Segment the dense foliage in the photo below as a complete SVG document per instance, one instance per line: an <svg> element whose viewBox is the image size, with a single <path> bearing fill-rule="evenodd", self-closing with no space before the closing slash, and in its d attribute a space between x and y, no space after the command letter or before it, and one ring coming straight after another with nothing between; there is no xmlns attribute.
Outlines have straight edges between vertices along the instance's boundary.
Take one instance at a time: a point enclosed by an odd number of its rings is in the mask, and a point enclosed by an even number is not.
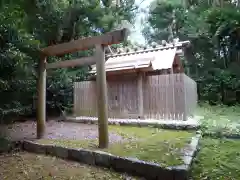
<svg viewBox="0 0 240 180"><path fill-rule="evenodd" d="M177 37L181 40L190 40L192 45L186 49L186 58L184 62L186 72L198 82L198 93L200 100L208 101L214 104L220 103L231 104L240 103L240 16L240 1L220 0L214 0L210 1L202 0L173 0L167 1L155 0L151 5L149 15L147 18L148 23L144 28L143 32L148 42L159 42L163 39L170 41Z"/></svg>
<svg viewBox="0 0 240 180"><path fill-rule="evenodd" d="M0 77L0 116L1 120L10 116L32 114L34 113L35 100L36 96L36 81L37 77L36 70L39 58L39 49L46 46L69 41L73 39L100 34L111 30L115 28L120 24L122 20L126 20L132 22L137 8L134 4L134 0L124 0L117 4L118 1L104 0L46 0L21 0L17 1L7 0L3 0L0 4ZM61 69L48 71L47 84L47 112L49 116L52 110L69 109L72 103L72 90L73 82L76 78L81 80L85 78L88 67ZM60 57L54 57L49 60L50 62L77 57L90 55L91 51L87 51L79 53L71 54Z"/></svg>

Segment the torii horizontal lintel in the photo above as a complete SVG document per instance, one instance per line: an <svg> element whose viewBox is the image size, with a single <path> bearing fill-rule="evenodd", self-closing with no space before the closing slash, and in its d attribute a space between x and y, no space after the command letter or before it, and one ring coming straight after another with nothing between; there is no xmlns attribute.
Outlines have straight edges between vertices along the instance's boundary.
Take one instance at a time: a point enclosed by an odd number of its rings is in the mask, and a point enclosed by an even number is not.
<svg viewBox="0 0 240 180"><path fill-rule="evenodd" d="M47 56L64 55L62 54L77 52L75 51L85 50L95 46L96 45L100 45L107 46L113 44L117 44L122 42L125 41L128 35L128 29L124 28L124 29L113 31L99 36L89 37L72 41L65 43L60 44L47 47L42 49L42 53Z"/></svg>
<svg viewBox="0 0 240 180"><path fill-rule="evenodd" d="M84 57L76 59L61 61L56 62L52 63L47 63L46 65L46 69L64 68L69 67L73 67L85 65L92 65L96 63L96 57L92 56L90 57Z"/></svg>

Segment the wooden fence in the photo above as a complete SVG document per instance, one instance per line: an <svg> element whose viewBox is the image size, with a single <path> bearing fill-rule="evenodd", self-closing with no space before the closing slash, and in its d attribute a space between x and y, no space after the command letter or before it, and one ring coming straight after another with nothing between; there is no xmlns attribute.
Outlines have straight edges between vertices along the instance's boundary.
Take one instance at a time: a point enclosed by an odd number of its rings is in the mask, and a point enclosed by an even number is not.
<svg viewBox="0 0 240 180"><path fill-rule="evenodd" d="M134 76L126 78L116 79L107 81L108 93L109 117L112 118L122 119L139 118L144 119L185 120L190 116L197 104L197 94L196 83L190 78L184 74L175 74L169 75L162 75L146 76L142 78L141 86L139 86L139 81L138 76ZM74 87L74 112L76 116L93 117L97 117L96 96L96 81L85 81L83 82L75 82ZM138 91L140 87L142 87L142 91ZM142 93L142 98L140 98L140 93Z"/></svg>

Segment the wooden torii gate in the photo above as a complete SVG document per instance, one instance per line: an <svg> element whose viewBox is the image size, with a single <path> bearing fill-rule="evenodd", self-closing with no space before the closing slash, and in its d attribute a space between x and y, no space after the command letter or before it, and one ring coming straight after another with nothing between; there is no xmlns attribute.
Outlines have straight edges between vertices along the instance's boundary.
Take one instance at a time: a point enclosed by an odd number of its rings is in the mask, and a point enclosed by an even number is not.
<svg viewBox="0 0 240 180"><path fill-rule="evenodd" d="M105 52L104 47L113 44L117 44L121 42L125 41L128 35L128 30L124 28L124 29L113 31L100 36L89 37L72 41L65 43L47 47L41 50L41 58L39 62L38 73L38 88L37 117L37 139L43 138L45 133L46 111L46 69L56 68L71 67L85 65L91 65L96 63L97 71L97 100L98 110L99 144L99 148L104 148L108 147L108 113L107 90L106 83L105 60ZM77 59L58 62L52 63L47 63L47 57L50 56L62 55L68 53L72 53L77 51L89 49L89 48L95 47L95 54L91 57L85 57Z"/></svg>

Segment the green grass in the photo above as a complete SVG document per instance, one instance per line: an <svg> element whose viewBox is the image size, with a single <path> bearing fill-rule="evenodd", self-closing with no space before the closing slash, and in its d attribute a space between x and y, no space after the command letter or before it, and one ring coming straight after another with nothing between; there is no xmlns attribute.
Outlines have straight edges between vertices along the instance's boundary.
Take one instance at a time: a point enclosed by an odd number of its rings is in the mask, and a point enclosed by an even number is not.
<svg viewBox="0 0 240 180"><path fill-rule="evenodd" d="M239 134L240 136L240 106L235 106L231 107L225 106L217 106L201 105L203 106L197 108L196 115L204 116L204 119L200 122L202 122L202 129L204 133L214 133L218 135L222 135Z"/></svg>
<svg viewBox="0 0 240 180"><path fill-rule="evenodd" d="M46 180L50 180L54 179L59 180L93 180L97 179L102 180L109 180L107 179L116 180L123 180L127 178L122 175L102 168L92 167L69 161L67 161L52 157L49 156L39 155L22 152L22 153L3 155L0 156L0 179L3 180Z"/></svg>
<svg viewBox="0 0 240 180"><path fill-rule="evenodd" d="M194 133L185 131L175 131L165 130L153 128L147 128L115 126L110 126L110 132L114 132L124 137L126 141L119 143L110 144L109 149L101 149L104 151L120 156L125 157L138 158L138 159L152 162L159 163L164 166L178 165L183 163L180 157L180 151L190 140ZM93 141L85 140L87 141L69 140L43 140L37 141L44 144L53 144L68 147L80 148L97 149L97 141Z"/></svg>
<svg viewBox="0 0 240 180"><path fill-rule="evenodd" d="M192 172L194 180L240 180L240 140L213 139L208 138L204 138L201 142L201 149L194 164L193 165L193 172Z"/></svg>
<svg viewBox="0 0 240 180"><path fill-rule="evenodd" d="M193 179L196 180L213 180L240 180L240 149L239 151L240 144L240 140L233 140L218 138L211 139L211 137L201 139L201 148L196 160L193 165L192 171ZM219 137L223 135L240 134L240 107L236 106L230 107L221 105L217 106L203 105L197 109L196 115L204 116L201 127L202 130L205 135L210 133Z"/></svg>

